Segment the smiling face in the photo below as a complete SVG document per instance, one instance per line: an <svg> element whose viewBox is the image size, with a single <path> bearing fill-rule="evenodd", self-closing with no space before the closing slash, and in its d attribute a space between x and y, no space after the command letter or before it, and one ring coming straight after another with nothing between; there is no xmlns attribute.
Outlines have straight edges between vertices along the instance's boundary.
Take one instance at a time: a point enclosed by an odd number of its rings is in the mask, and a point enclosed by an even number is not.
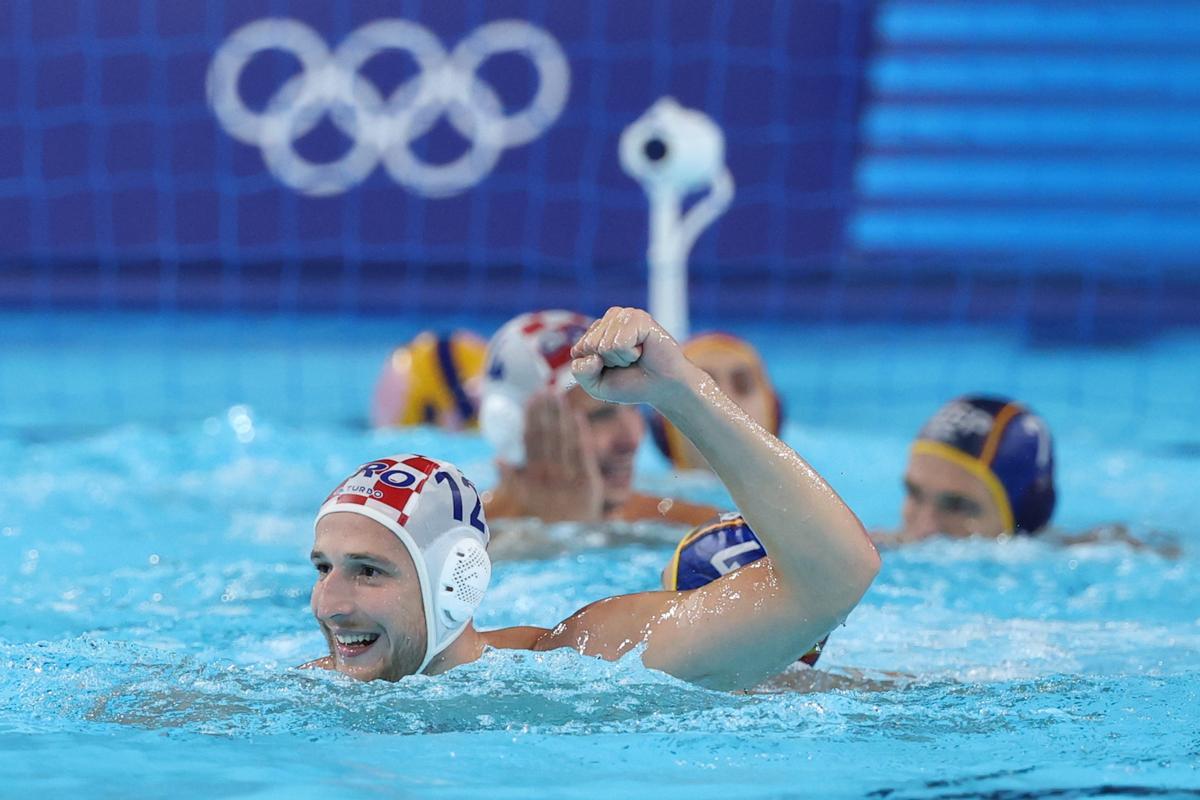
<svg viewBox="0 0 1200 800"><path fill-rule="evenodd" d="M631 497L635 455L644 433L644 420L636 407L603 402L592 397L576 386L567 393L568 403L572 410L580 412L588 422L584 434L590 438L598 463L604 486L604 507L606 512L621 508Z"/></svg>
<svg viewBox="0 0 1200 800"><path fill-rule="evenodd" d="M330 513L319 519L311 558L317 573L310 604L329 646L334 669L359 680L395 680L418 671L426 651L426 628L420 583L411 556L398 538L376 521L354 513Z"/></svg>
<svg viewBox="0 0 1200 800"><path fill-rule="evenodd" d="M904 479L906 494L902 510L903 528L901 538L910 541L920 540L939 533L957 538L979 535L995 537L1004 532L1005 527L1001 513L983 481L963 468L945 459L925 453L915 453L910 458Z"/></svg>

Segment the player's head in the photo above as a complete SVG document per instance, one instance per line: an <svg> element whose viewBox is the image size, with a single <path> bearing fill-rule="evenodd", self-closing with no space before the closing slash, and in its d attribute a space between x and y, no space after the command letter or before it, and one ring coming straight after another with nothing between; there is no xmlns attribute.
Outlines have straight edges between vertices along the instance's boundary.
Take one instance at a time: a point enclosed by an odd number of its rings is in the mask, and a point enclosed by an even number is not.
<svg viewBox="0 0 1200 800"><path fill-rule="evenodd" d="M424 330L406 344L394 349L385 362L376 383L371 406L371 424L376 427L434 424L447 429L458 430L476 423L486 344L482 338L468 331L458 330L449 333Z"/></svg>
<svg viewBox="0 0 1200 800"><path fill-rule="evenodd" d="M760 356L754 347L744 340L730 334L713 332L696 335L682 345L682 351L691 361L711 375L723 392L757 422L774 435L778 435L782 425L782 404L768 377ZM707 464L687 439L663 417L655 412L650 412L649 416L652 435L661 452L679 469L707 468Z"/></svg>
<svg viewBox="0 0 1200 800"><path fill-rule="evenodd" d="M644 432L644 425L640 413L633 407L606 403L593 398L575 385L570 370L570 349L586 331L592 320L580 314L561 310L525 313L505 324L493 337L488 346L480 418L481 431L495 450L497 460L503 465L518 468L525 464L525 408L536 392L547 390L564 394L569 407L583 418L591 448L595 452L605 487L605 507L620 506L631 494L634 456Z"/></svg>
<svg viewBox="0 0 1200 800"><path fill-rule="evenodd" d="M681 539L673 556L661 575L663 588L669 591L680 591L700 588L739 568L747 565L767 555L764 547L741 515L735 512L724 514L714 520L696 527ZM800 659L811 666L815 664L826 641L827 636Z"/></svg>
<svg viewBox="0 0 1200 800"><path fill-rule="evenodd" d="M417 455L402 454L367 462L337 486L318 511L312 559L318 573L311 597L312 610L326 638L335 669L360 680L395 679L425 670L433 658L452 644L465 630L486 589L492 571L486 551L489 533L476 489L454 465Z"/></svg>
<svg viewBox="0 0 1200 800"><path fill-rule="evenodd" d="M1053 440L1045 423L1025 406L1005 398L971 395L947 403L923 426L914 443L904 478L906 496L903 507L903 533L910 538L922 538L938 533L954 536L997 536L1004 533L1036 533L1048 524L1055 504Z"/></svg>

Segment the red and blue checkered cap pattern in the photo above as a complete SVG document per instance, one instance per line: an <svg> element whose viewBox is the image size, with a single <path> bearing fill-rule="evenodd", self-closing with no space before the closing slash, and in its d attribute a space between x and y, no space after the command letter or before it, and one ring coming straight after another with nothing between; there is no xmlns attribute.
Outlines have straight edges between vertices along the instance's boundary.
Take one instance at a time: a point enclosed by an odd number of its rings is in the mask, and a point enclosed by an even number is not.
<svg viewBox="0 0 1200 800"><path fill-rule="evenodd" d="M442 466L439 462L417 455L403 455L390 458L378 459L363 465L331 492L322 505L324 511L331 504L354 504L369 507L393 520L402 527L406 527L415 508L416 499L424 488L431 475Z"/></svg>
<svg viewBox="0 0 1200 800"><path fill-rule="evenodd" d="M490 537L479 496L473 484L452 464L416 454L401 454L374 460L361 466L333 490L322 505L318 516L338 510L355 510L344 506L361 506L396 524L411 536L415 545L424 552L446 532L455 529L470 529L486 548Z"/></svg>

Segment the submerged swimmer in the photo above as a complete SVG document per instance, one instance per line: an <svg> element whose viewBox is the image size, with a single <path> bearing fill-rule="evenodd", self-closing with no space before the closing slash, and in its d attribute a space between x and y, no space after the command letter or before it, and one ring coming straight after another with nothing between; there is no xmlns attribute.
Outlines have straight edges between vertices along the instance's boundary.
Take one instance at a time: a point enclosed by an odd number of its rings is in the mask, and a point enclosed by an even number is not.
<svg viewBox="0 0 1200 800"><path fill-rule="evenodd" d="M682 351L687 358L710 375L725 394L760 425L776 436L780 434L783 421L782 403L769 378L759 353L749 342L727 333L710 332L696 335L682 344ZM678 469L708 469L708 465L690 442L660 414L652 413L647 416L653 440L665 457Z"/></svg>
<svg viewBox="0 0 1200 800"><path fill-rule="evenodd" d="M377 379L371 402L370 421L373 427L405 426L431 424L449 430L458 430L476 425L486 344L482 338L468 331L457 330L450 333L423 331L406 344L396 348L387 358Z"/></svg>
<svg viewBox="0 0 1200 800"><path fill-rule="evenodd" d="M523 314L504 325L489 342L480 416L482 432L495 449L500 482L483 497L489 518L533 517L547 521L653 520L694 525L716 514L714 507L640 494L633 489L635 456L644 434L644 420L636 408L592 396L576 385L571 373L571 347L592 322L588 317L567 311L554 310Z"/></svg>
<svg viewBox="0 0 1200 800"><path fill-rule="evenodd" d="M488 528L475 487L450 464L418 456L399 456L366 464L334 490L318 512L312 558L318 573L311 606L330 647L330 655L306 665L335 670L360 679L395 679L418 672L436 674L480 658L486 646L540 651L568 648L613 661L639 646L644 665L713 689L747 689L786 668L847 617L880 569L878 555L857 518L808 463L740 411L704 372L684 358L674 340L642 310L612 309L571 348L572 373L592 398L621 404L650 403L690 439L719 477L771 555L694 590L649 592L613 597L590 604L552 628L520 627L477 631L470 620L489 582Z"/></svg>

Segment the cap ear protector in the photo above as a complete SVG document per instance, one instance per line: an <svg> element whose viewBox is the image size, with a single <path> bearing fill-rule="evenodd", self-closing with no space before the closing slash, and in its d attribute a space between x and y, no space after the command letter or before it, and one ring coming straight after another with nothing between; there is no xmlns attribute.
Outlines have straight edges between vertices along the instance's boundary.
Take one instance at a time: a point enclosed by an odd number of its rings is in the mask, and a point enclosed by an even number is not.
<svg viewBox="0 0 1200 800"><path fill-rule="evenodd" d="M480 428L486 439L492 446L499 461L517 466L523 465L525 461L524 434L525 420L525 406L508 392L499 389L485 392L481 403L479 415Z"/></svg>
<svg viewBox="0 0 1200 800"><path fill-rule="evenodd" d="M435 593L436 613L443 617L445 622L450 625L465 623L474 613L482 601L491 576L491 561L486 551L474 537L463 537L451 548L442 568Z"/></svg>

